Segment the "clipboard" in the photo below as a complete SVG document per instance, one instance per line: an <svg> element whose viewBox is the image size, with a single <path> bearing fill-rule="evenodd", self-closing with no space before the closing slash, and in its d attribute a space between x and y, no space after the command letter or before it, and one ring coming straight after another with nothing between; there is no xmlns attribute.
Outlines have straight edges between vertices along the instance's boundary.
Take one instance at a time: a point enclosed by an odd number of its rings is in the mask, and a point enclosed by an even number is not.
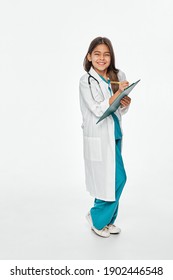
<svg viewBox="0 0 173 280"><path fill-rule="evenodd" d="M122 98L130 93L135 86L139 83L140 79L138 80L137 81L133 83L129 86L123 91L122 91L114 101L109 107L103 114L96 123L97 124L101 121L107 117L111 114L115 112L118 108L120 106L120 102Z"/></svg>

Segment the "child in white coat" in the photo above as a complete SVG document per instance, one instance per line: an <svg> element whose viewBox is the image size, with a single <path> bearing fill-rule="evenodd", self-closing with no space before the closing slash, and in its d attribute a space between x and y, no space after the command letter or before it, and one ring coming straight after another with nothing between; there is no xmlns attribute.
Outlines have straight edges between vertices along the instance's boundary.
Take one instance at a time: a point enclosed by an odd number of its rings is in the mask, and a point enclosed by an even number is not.
<svg viewBox="0 0 173 280"><path fill-rule="evenodd" d="M80 104L83 120L83 128L85 172L85 179L87 189L93 197L95 197L94 205L87 214L87 218L94 232L103 237L108 237L112 234L120 233L120 229L114 225L118 212L119 200L126 181L126 174L121 153L122 132L121 125L121 115L126 112L131 101L127 95L123 98L117 111L97 124L96 123L100 117L113 102L115 99L129 84L126 80L124 73L115 67L115 58L113 48L110 40L104 37L97 37L92 41L90 45L84 61L84 68L87 72L80 80ZM115 82L120 82L119 84Z"/></svg>

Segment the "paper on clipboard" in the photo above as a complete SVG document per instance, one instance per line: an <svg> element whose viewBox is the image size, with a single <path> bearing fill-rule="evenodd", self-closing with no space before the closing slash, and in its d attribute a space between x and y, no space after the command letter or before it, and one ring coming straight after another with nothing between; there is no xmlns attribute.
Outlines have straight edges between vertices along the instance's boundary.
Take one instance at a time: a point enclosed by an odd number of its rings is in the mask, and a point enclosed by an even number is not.
<svg viewBox="0 0 173 280"><path fill-rule="evenodd" d="M117 110L120 104L121 99L125 96L129 94L133 88L137 85L140 80L139 78L139 80L133 83L129 86L123 91L122 91L114 101L104 113L99 119L96 124L97 124L105 118L109 116L111 114Z"/></svg>

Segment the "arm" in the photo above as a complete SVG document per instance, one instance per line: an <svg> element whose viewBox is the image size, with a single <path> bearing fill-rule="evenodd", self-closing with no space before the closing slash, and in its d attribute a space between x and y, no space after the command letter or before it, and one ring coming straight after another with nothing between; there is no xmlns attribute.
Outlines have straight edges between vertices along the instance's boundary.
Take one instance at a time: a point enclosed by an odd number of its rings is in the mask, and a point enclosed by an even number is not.
<svg viewBox="0 0 173 280"><path fill-rule="evenodd" d="M109 104L111 105L121 92L127 87L128 87L129 83L130 82L124 81L123 81L119 84L119 88L117 92L116 91L114 95L113 93L113 95L109 100ZM124 102L122 102L124 98L123 98L120 103L121 103L122 107L123 106L127 104Z"/></svg>
<svg viewBox="0 0 173 280"><path fill-rule="evenodd" d="M128 110L131 102L131 98L127 96L126 96L121 100L119 110L120 111L122 115L126 113ZM125 73L120 70L118 74L118 77L120 82L125 81L126 81L126 77Z"/></svg>

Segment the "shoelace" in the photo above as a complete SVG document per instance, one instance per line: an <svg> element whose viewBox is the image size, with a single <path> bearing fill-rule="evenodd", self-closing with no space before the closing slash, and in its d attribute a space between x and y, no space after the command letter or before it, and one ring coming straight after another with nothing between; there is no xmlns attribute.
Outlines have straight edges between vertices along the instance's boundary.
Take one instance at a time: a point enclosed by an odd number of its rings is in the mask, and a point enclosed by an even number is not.
<svg viewBox="0 0 173 280"><path fill-rule="evenodd" d="M102 229L106 231L110 229L108 228L110 227L106 226Z"/></svg>
<svg viewBox="0 0 173 280"><path fill-rule="evenodd" d="M116 226L112 224L111 224L107 226L108 228L108 229L112 227L115 228Z"/></svg>

